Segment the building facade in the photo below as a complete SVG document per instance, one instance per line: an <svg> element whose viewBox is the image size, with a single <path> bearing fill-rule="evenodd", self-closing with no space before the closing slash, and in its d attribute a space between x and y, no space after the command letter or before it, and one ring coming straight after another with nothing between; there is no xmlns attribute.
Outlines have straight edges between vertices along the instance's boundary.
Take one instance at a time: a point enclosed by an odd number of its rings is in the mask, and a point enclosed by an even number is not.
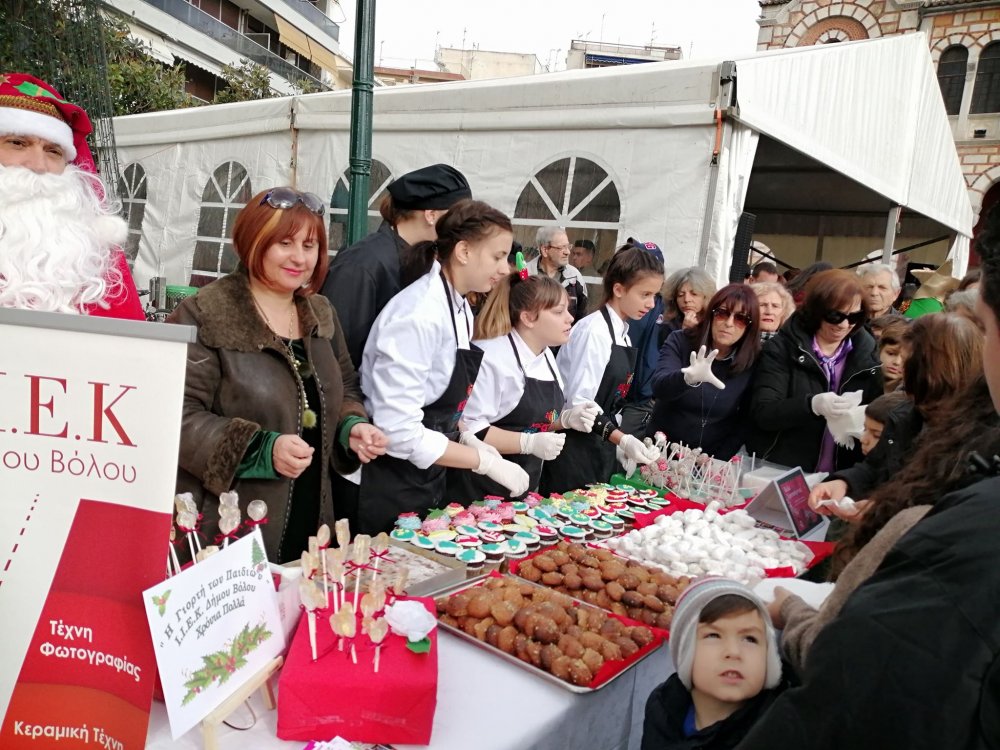
<svg viewBox="0 0 1000 750"><path fill-rule="evenodd" d="M200 100L211 101L222 84L223 65L238 66L244 58L264 66L269 71L272 88L283 94L345 88L351 85L351 62L342 52L339 43L339 25L327 15L334 0L101 0L106 9L127 21L134 37L145 44L152 56L167 65L184 64L187 92Z"/></svg>
<svg viewBox="0 0 1000 750"><path fill-rule="evenodd" d="M980 0L863 0L852 2L837 0L760 0L761 16L759 20L758 50L859 40L920 31L926 34L974 210L980 217L1000 199L1000 2Z"/></svg>
<svg viewBox="0 0 1000 750"><path fill-rule="evenodd" d="M566 59L566 69L578 69L624 65L682 59L681 47L655 46L645 46L596 42L584 40L573 40Z"/></svg>

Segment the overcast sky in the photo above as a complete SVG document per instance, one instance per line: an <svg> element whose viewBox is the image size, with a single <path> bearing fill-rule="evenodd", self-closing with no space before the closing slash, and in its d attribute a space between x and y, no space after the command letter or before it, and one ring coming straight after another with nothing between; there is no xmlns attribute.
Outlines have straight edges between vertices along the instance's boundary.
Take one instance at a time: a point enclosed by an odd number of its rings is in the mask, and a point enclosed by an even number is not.
<svg viewBox="0 0 1000 750"><path fill-rule="evenodd" d="M481 0L376 0L375 65L432 68L435 46L473 48L492 51L535 52L542 65L558 71L565 67L566 51L573 39L629 44L682 47L684 59L733 56L755 50L760 9L757 0L568 0L509 0L500 3ZM344 18L340 40L343 51L353 59L356 7L355 0L340 0ZM338 21L336 8L330 14Z"/></svg>

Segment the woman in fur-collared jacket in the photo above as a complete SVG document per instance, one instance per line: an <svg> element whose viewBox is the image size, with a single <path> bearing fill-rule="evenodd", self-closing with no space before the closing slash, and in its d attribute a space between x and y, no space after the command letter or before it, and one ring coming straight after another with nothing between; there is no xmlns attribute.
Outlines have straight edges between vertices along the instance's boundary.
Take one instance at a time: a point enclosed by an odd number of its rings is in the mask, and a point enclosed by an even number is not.
<svg viewBox="0 0 1000 750"><path fill-rule="evenodd" d="M317 292L326 274L327 250L323 203L317 196L282 187L255 196L237 216L232 240L240 261L240 268L180 303L169 321L198 328L198 342L189 344L177 487L178 492L193 492L202 517L201 534L212 544L218 535L219 493L236 490L244 519L249 501L262 498L268 505L267 523L261 526L268 557L274 563L298 558L321 522L333 522L335 499L331 497L330 471L350 472L384 452L384 435L368 422L342 330L328 300Z"/></svg>

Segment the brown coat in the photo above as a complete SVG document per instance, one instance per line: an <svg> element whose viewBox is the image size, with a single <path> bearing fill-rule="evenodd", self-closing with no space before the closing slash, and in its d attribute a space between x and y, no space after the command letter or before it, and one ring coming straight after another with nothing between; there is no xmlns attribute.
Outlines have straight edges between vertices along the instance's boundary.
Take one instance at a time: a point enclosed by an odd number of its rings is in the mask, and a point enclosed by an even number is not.
<svg viewBox="0 0 1000 750"><path fill-rule="evenodd" d="M781 638L781 645L785 656L799 674L803 672L808 652L821 630L838 615L851 594L873 575L894 545L932 508L928 505L918 505L900 511L873 537L843 569L833 590L818 611L796 595L788 596L781 606L781 616L785 623Z"/></svg>
<svg viewBox="0 0 1000 750"><path fill-rule="evenodd" d="M252 499L263 499L268 505L268 522L261 527L269 559L276 560L287 526L294 481L283 477L272 479L235 479L235 473L253 436L259 430L302 435L301 410L297 380L282 343L256 313L245 271L237 271L201 289L195 296L184 299L167 321L197 327L198 343L189 344L177 485L177 492L192 492L203 516L202 533L210 541L217 531L219 493L229 490L237 491L245 517L245 507ZM333 506L329 478L330 467L344 474L356 470L359 461L336 444L338 425L349 415L366 416L356 375L335 313L324 296L296 297L306 353L315 375L321 403L309 405L319 415L322 432L322 453L313 457L321 462L321 518L316 521L333 523Z"/></svg>

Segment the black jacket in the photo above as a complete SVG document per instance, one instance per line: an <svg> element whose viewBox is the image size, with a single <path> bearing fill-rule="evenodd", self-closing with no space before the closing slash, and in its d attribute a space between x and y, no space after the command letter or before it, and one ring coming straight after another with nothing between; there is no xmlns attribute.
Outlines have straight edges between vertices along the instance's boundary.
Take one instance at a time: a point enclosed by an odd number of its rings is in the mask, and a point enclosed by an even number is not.
<svg viewBox="0 0 1000 750"><path fill-rule="evenodd" d="M943 498L932 511L895 545L873 577L853 593L840 613L816 638L800 686L781 695L739 748L743 750L773 750L777 748L810 748L814 750L983 750L1000 748L1000 543L1000 478L989 478Z"/></svg>
<svg viewBox="0 0 1000 750"><path fill-rule="evenodd" d="M913 445L923 426L923 418L912 402L908 401L896 407L890 414L877 445L863 460L848 468L832 473L827 479L840 479L848 483L848 496L859 499L866 498L871 492L894 476L902 467L909 456Z"/></svg>
<svg viewBox="0 0 1000 750"><path fill-rule="evenodd" d="M691 696L675 672L667 681L654 688L646 704L641 750L729 750L735 747L747 734L757 720L778 695L779 689L763 691L726 719L703 729L690 737L684 736L683 723L692 704Z"/></svg>
<svg viewBox="0 0 1000 750"><path fill-rule="evenodd" d="M681 370L689 366L694 344L686 331L680 330L670 334L661 349L659 359L651 381L655 403L652 417L647 427L647 434L651 436L661 429L670 440L701 448L716 458L727 461L739 450L745 441L748 405L755 368L738 373L730 373L730 360L716 360L712 366L712 373L725 383L726 388L721 390L707 383L694 387L688 385Z"/></svg>
<svg viewBox="0 0 1000 750"><path fill-rule="evenodd" d="M360 370L363 350L374 321L390 299L401 290L400 271L400 254L409 247L388 223L383 222L377 231L338 253L330 267L322 292L334 307L344 331L348 350L355 369Z"/></svg>
<svg viewBox="0 0 1000 750"><path fill-rule="evenodd" d="M806 331L798 315L794 315L760 351L751 401L751 429L747 441L747 451L756 453L756 457L789 467L801 466L807 473L815 470L826 420L812 412L811 397L829 390L828 379L812 351L812 335ZM852 335L853 350L848 354L839 393L863 390L862 403L868 403L883 392L880 362L875 341L862 325ZM861 458L860 446L857 440L853 450L838 448L835 468L846 468Z"/></svg>

